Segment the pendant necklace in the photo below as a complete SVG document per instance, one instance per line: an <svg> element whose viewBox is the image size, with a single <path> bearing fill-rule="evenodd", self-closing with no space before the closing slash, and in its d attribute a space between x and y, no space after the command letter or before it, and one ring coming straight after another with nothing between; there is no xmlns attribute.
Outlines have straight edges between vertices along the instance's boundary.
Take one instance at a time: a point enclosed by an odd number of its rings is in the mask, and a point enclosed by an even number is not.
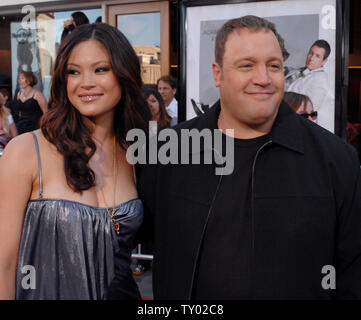
<svg viewBox="0 0 361 320"><path fill-rule="evenodd" d="M116 156L116 150L115 152L116 146L116 139L114 135L113 144L113 178L114 182L113 197L113 204L114 204L112 208L111 213L110 212L104 196L103 189L102 187L101 191L105 205L106 205L106 211L108 215L112 221L114 228L114 229L118 234L119 230L119 223L116 222L114 218L115 210L115 201L117 178L117 173Z"/></svg>

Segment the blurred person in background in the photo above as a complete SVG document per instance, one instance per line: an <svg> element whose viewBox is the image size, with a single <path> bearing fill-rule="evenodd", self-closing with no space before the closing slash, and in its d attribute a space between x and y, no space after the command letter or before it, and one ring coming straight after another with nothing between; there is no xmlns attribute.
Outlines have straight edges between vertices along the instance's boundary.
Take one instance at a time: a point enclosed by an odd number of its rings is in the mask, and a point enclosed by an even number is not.
<svg viewBox="0 0 361 320"><path fill-rule="evenodd" d="M7 144L11 139L17 135L17 130L12 116L9 109L5 107L5 105L6 99L4 98L2 93L0 91L0 156L1 156L4 149Z"/></svg>
<svg viewBox="0 0 361 320"><path fill-rule="evenodd" d="M20 72L18 80L18 84L20 89L14 102L14 112L17 112L18 120L16 124L19 134L32 131L38 129L41 116L47 111L47 101L43 94L38 90L33 87L37 82L37 77L31 72Z"/></svg>
<svg viewBox="0 0 361 320"><path fill-rule="evenodd" d="M72 13L70 19L64 21L64 28L61 37L61 42L63 41L65 37L69 34L77 27L84 24L89 24L89 20L87 16L82 12L81 11L77 11L77 12Z"/></svg>
<svg viewBox="0 0 361 320"><path fill-rule="evenodd" d="M17 114L14 109L13 101L14 100L10 99L10 95L9 91L5 88L0 88L0 97L1 95L5 102L5 107L9 109L13 118L13 119L15 123L16 124L18 120Z"/></svg>
<svg viewBox="0 0 361 320"><path fill-rule="evenodd" d="M297 113L301 115L301 116L313 121L317 121L318 112L313 110L313 105L310 99L305 95L293 92L285 92L284 97L284 101Z"/></svg>
<svg viewBox="0 0 361 320"><path fill-rule="evenodd" d="M177 120L178 114L178 103L176 99L175 100L175 95L177 91L177 83L175 79L171 76L169 75L165 75L167 76L163 76L158 79L157 84L158 91L163 99L166 109L167 112L171 118L176 118Z"/></svg>
<svg viewBox="0 0 361 320"><path fill-rule="evenodd" d="M171 118L167 112L165 106L164 102L161 96L157 90L153 89L144 89L144 97L148 104L148 106L152 116L152 121L157 121L157 126L150 126L150 134L153 135L157 134L158 131L163 129L168 128L177 124L176 118ZM132 273L137 276L144 274L148 270L149 270L151 265L151 261L147 260L139 259ZM153 253L153 246L152 241L148 240L141 243L141 253L149 255Z"/></svg>
<svg viewBox="0 0 361 320"><path fill-rule="evenodd" d="M151 89L149 89L145 91L144 96L147 102L152 115L152 121L157 121L159 130L169 127L171 127L177 124L177 120L176 117L171 118L167 112L164 102L161 96L158 91Z"/></svg>

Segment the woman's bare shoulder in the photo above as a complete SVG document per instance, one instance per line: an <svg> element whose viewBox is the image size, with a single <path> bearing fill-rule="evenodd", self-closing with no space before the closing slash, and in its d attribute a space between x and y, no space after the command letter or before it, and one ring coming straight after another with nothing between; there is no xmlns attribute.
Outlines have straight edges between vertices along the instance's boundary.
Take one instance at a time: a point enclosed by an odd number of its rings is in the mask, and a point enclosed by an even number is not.
<svg viewBox="0 0 361 320"><path fill-rule="evenodd" d="M19 169L20 169L28 164L31 164L36 157L35 141L31 133L24 133L13 138L6 146L4 150L1 158L1 162L10 165L20 165Z"/></svg>
<svg viewBox="0 0 361 320"><path fill-rule="evenodd" d="M34 89L34 95L33 95L35 99L37 99L41 97L41 98L45 98L42 92L37 89L34 88L33 91Z"/></svg>

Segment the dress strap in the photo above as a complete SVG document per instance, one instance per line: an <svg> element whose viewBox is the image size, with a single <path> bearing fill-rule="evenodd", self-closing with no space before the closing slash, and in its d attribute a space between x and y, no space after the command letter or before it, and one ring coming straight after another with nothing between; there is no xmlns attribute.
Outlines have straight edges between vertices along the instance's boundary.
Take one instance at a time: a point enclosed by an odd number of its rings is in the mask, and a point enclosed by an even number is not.
<svg viewBox="0 0 361 320"><path fill-rule="evenodd" d="M40 155L38 140L36 134L33 132L31 132L33 136L35 143L36 150L38 161L39 179L39 185L40 189L39 194L39 198L42 198L43 196L42 179L42 171Z"/></svg>

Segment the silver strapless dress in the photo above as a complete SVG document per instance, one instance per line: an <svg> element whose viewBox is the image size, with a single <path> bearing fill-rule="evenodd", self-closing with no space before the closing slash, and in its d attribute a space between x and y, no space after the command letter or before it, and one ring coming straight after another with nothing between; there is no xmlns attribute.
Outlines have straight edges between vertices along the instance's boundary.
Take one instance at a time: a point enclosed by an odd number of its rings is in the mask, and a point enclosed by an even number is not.
<svg viewBox="0 0 361 320"><path fill-rule="evenodd" d="M140 294L130 269L131 255L136 233L142 222L143 216L143 206L140 199L134 199L116 206L114 218L119 224L119 231L115 232L113 224L107 213L105 208L99 208L73 201L58 199L39 199L29 201L26 212L18 258L16 286L16 299L65 299L69 300L78 299L140 299Z"/></svg>

